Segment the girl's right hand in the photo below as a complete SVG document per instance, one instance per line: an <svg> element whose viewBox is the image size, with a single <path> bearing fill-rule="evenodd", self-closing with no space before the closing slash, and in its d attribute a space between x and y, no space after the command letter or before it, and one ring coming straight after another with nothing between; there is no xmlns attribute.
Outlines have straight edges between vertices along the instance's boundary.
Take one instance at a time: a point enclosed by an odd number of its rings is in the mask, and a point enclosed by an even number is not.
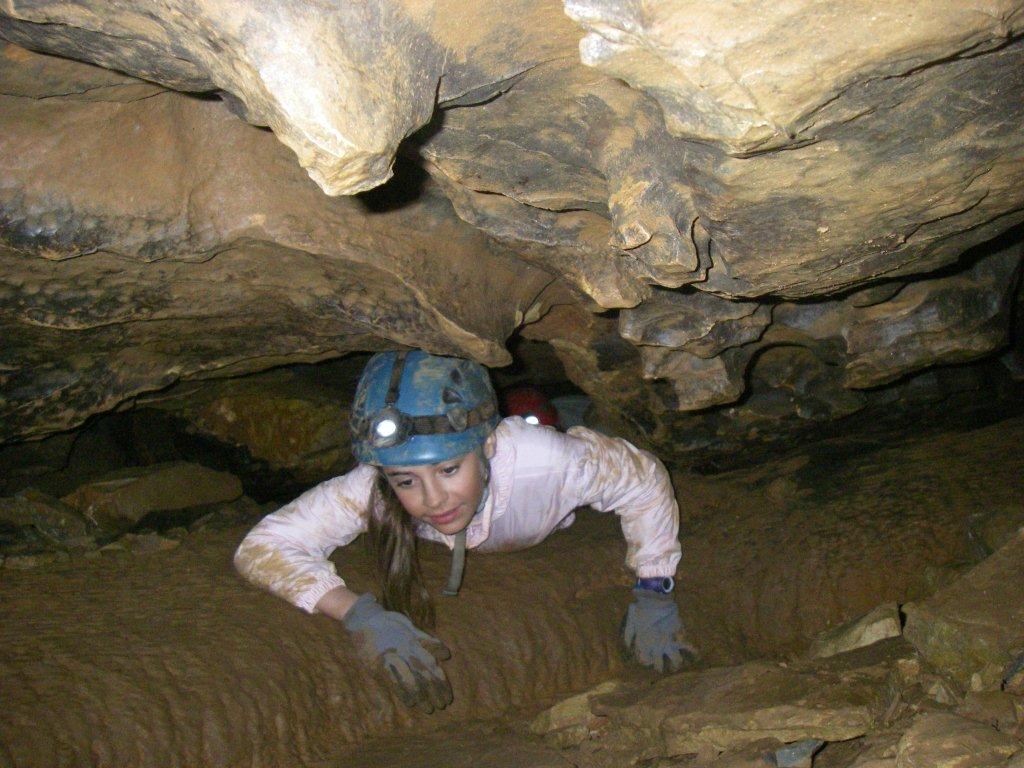
<svg viewBox="0 0 1024 768"><path fill-rule="evenodd" d="M384 671L399 697L408 707L419 706L430 714L436 709L443 709L454 700L451 686L437 661L450 658L450 652L441 641L416 628L406 616L400 613L386 610L369 594L363 594L344 615L342 622L354 638L360 655L369 663L377 665Z"/></svg>

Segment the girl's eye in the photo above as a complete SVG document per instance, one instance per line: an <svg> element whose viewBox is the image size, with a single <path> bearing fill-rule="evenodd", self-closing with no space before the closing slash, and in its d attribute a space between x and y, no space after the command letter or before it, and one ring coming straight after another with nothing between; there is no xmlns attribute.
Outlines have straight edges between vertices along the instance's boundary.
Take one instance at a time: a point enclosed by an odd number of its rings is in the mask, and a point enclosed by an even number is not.
<svg viewBox="0 0 1024 768"><path fill-rule="evenodd" d="M393 482L393 487L397 489L403 489L411 487L413 481L409 479L406 479Z"/></svg>
<svg viewBox="0 0 1024 768"><path fill-rule="evenodd" d="M450 476L455 474L459 470L459 465L449 465L451 466L444 467L442 471L446 475Z"/></svg>

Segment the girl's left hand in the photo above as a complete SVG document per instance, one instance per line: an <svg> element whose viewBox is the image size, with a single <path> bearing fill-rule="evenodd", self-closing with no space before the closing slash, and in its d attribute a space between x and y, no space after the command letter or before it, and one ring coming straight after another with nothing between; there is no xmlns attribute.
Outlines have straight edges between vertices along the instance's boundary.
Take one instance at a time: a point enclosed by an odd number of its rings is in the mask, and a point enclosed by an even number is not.
<svg viewBox="0 0 1024 768"><path fill-rule="evenodd" d="M628 608L622 624L622 639L629 657L642 665L652 667L659 672L675 672L685 664L693 663L698 657L697 651L692 645L680 640L683 627L675 600L671 594L665 594L643 589L634 589L634 601Z"/></svg>

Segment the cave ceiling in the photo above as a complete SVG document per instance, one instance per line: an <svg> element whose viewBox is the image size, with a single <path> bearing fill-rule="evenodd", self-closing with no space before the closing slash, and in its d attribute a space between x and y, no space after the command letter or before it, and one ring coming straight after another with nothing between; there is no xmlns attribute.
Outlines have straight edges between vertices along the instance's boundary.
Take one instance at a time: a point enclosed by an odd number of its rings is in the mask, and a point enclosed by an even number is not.
<svg viewBox="0 0 1024 768"><path fill-rule="evenodd" d="M488 2L137 0L0 0L0 441L48 435L180 380L228 376L405 344L504 366L512 334L550 342L575 382L653 443L663 445L688 413L732 412L759 384L794 394L784 406L801 418L835 418L861 409L866 393L932 367L982 358L1006 346L1018 292L1024 195L1024 1L705 3L677 0L647 4L591 0Z"/></svg>

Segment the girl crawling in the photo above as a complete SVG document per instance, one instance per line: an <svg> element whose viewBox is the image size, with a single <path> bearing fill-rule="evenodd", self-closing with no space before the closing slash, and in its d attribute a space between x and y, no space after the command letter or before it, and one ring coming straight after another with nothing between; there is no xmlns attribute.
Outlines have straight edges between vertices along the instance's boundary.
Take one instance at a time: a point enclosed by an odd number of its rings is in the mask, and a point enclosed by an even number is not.
<svg viewBox="0 0 1024 768"><path fill-rule="evenodd" d="M241 542L233 562L244 577L310 613L323 613L341 622L354 637L361 658L383 670L404 703L431 711L451 704L452 691L439 661L451 656L442 643L424 630L434 627L434 607L420 575L415 545L416 537L437 541L453 549L452 572L444 594L458 593L466 549L482 552L526 548L542 541L554 530L571 526L577 506L618 513L627 546L626 564L638 575L622 627L622 641L634 661L661 671L674 671L696 652L681 638L682 626L673 594L674 576L680 557L678 509L666 470L655 457L622 439L610 438L580 426L566 434L513 417L500 420L493 390L484 367L468 360L430 355L419 350L380 353L371 357L358 384L351 419L353 453L360 464L346 474L321 483L258 523ZM382 599L350 591L327 557L368 530L372 534L380 567Z"/></svg>

